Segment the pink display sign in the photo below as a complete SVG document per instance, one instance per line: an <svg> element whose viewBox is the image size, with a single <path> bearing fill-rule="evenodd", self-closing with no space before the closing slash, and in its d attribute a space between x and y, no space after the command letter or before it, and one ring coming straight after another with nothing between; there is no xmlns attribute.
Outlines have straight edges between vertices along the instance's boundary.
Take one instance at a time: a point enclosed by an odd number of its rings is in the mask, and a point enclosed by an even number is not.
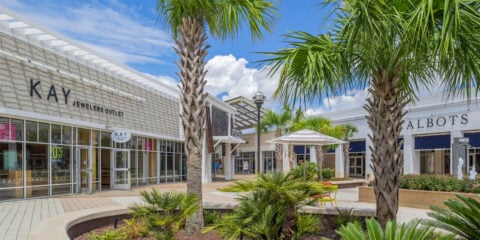
<svg viewBox="0 0 480 240"><path fill-rule="evenodd" d="M0 140L15 140L16 138L16 125L12 124L4 123L0 123Z"/></svg>
<svg viewBox="0 0 480 240"><path fill-rule="evenodd" d="M144 143L144 150L147 151L151 151L153 150L153 146L152 139L146 139Z"/></svg>

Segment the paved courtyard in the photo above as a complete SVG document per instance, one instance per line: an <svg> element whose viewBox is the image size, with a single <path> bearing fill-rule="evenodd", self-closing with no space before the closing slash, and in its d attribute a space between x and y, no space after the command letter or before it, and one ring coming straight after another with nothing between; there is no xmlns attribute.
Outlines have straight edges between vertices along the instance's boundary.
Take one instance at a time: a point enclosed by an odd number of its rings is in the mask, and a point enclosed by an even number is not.
<svg viewBox="0 0 480 240"><path fill-rule="evenodd" d="M107 191L89 195L71 195L67 196L36 199L0 203L0 240L49 239L53 239L49 236L45 236L45 234L55 234L55 230L65 232L63 226L67 222L85 215L92 214L108 210L125 210L132 204L139 202L138 192L142 190L154 188L160 191L186 191L186 183L171 183L165 184L119 191ZM226 193L216 190L229 184L229 182L222 181L204 184L203 187L204 194L203 196L204 206L219 206L232 205L236 203L235 197L235 193ZM358 188L348 188L346 189L340 189L337 196L337 206L372 211L376 208L374 204L358 202ZM401 207L400 208L397 221L404 222L416 218L426 218L427 210ZM328 204L320 208L335 208ZM56 236L56 239L62 239L62 237Z"/></svg>

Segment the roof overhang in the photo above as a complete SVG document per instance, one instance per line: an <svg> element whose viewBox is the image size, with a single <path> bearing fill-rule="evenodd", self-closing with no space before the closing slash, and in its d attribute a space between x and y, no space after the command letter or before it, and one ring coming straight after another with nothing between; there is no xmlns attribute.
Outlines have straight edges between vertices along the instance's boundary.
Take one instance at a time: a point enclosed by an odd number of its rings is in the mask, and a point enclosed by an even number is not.
<svg viewBox="0 0 480 240"><path fill-rule="evenodd" d="M235 116L235 128L241 130L245 129L252 128L257 124L257 117L258 112L256 104L253 101L242 96L227 100L225 102L237 109L237 113ZM261 108L260 111L260 118L264 117L266 110Z"/></svg>
<svg viewBox="0 0 480 240"><path fill-rule="evenodd" d="M234 137L228 136L213 136L213 140L217 142L233 144L237 144L246 143L244 140Z"/></svg>

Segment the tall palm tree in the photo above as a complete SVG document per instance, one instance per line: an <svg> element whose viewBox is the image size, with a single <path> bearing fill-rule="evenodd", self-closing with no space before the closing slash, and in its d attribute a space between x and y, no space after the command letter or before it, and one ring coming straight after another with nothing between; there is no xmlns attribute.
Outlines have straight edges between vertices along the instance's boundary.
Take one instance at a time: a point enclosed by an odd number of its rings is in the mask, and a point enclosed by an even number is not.
<svg viewBox="0 0 480 240"><path fill-rule="evenodd" d="M202 157L200 153L202 148L203 130L205 119L205 99L207 95L204 91L206 72L205 68L208 45L207 44L207 28L211 36L224 39L230 36L234 37L238 35L240 27L247 23L253 40L262 38L263 30L269 31L276 14L276 8L274 3L264 0L245 0L241 1L229 0L158 0L156 9L160 17L171 29L176 45L175 50L181 59L177 62L179 72L182 110L181 117L185 138L185 150L187 157L187 193L194 193L199 196L199 201L202 201L202 194L201 165ZM203 225L203 208L187 220L186 230L190 232L198 231Z"/></svg>
<svg viewBox="0 0 480 240"><path fill-rule="evenodd" d="M263 132L267 132L272 129L276 130L275 131L275 137L279 137L286 132L287 128L292 124L292 118L293 120L292 111L288 107L284 107L284 109L282 112L278 113L272 110L268 110L265 114L261 121L260 126ZM282 153L283 151L282 144L276 144L275 147L276 171L283 171L283 158Z"/></svg>
<svg viewBox="0 0 480 240"><path fill-rule="evenodd" d="M303 101L310 102L334 95L340 95L353 87L368 88L370 96L364 107L368 113L367 122L373 134L369 134L372 144L372 166L375 179L376 209L378 220L384 227L388 219L395 219L398 211L398 192L403 164L402 143L397 141L400 135L406 112L404 107L416 99L416 91L421 87L429 88L439 85L444 88L446 96L464 95L468 98L479 90L480 64L480 5L477 1L457 0L441 1L419 0L414 1L394 0L346 0L342 1L322 0L328 6L335 5L334 12L335 19L334 28L327 34L313 35L303 32L294 32L286 36L289 47L273 53L264 61L271 64L271 73L280 72L280 81L274 96L294 106L298 95Z"/></svg>
<svg viewBox="0 0 480 240"><path fill-rule="evenodd" d="M349 146L349 140L354 134L358 132L358 128L355 126L351 124L346 124L338 126L341 130L341 134L342 138L345 142L343 145L344 163L344 178L349 178L349 170L350 166L348 165L350 164L349 157L349 151L350 147Z"/></svg>

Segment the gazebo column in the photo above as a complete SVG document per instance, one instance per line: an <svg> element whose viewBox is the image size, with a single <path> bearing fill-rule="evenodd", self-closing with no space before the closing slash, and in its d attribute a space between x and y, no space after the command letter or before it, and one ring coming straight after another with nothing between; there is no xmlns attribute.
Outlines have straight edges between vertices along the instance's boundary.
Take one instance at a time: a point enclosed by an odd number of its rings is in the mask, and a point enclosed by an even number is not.
<svg viewBox="0 0 480 240"><path fill-rule="evenodd" d="M340 178L344 178L345 176L344 167L345 169L344 155L343 148L343 144L339 144L335 149L335 177Z"/></svg>

